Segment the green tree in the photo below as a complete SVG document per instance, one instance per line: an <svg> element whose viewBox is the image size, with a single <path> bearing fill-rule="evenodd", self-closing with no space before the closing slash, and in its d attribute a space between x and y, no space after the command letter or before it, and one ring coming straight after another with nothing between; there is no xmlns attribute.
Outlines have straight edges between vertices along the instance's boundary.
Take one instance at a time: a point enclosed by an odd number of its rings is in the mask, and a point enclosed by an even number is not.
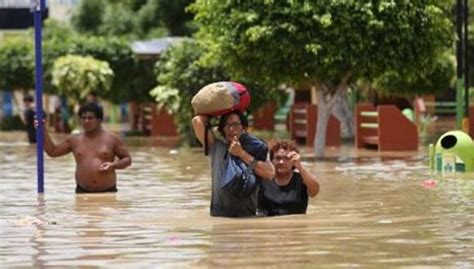
<svg viewBox="0 0 474 269"><path fill-rule="evenodd" d="M77 35L77 34L69 24L54 19L48 18L44 23L43 31L42 36L43 42L55 40L59 42L60 41L64 42L68 40ZM33 29L31 29L30 36L34 35Z"/></svg>
<svg viewBox="0 0 474 269"><path fill-rule="evenodd" d="M0 87L29 89L34 87L34 57L35 57L32 37L34 34L31 28L29 33L23 36L8 40L0 45ZM51 79L50 72L54 61L57 57L68 54L71 49L70 44L70 40L76 35L71 28L66 25L52 19L48 19L45 23L43 34L43 49L44 87L45 92L54 92L51 85Z"/></svg>
<svg viewBox="0 0 474 269"><path fill-rule="evenodd" d="M134 100L148 97L148 93L149 88L145 89L136 88L137 80L144 79L148 79L139 72L137 59L135 57L128 42L124 39L113 37L81 36L72 40L69 47L69 53L86 56L89 55L99 60L108 62L115 75L112 84L113 91L107 92L98 92L100 96L116 103L128 100Z"/></svg>
<svg viewBox="0 0 474 269"><path fill-rule="evenodd" d="M16 38L4 42L0 44L0 89L9 89L13 90L18 89L23 89L25 90L33 88L34 84L34 69L32 40L25 38Z"/></svg>
<svg viewBox="0 0 474 269"><path fill-rule="evenodd" d="M74 98L74 100L83 100L91 91L109 91L111 87L114 74L108 63L104 61L100 61L91 57L84 57L76 55L69 55L67 56L59 57L54 63L52 74L52 84L57 87L58 91L66 96Z"/></svg>
<svg viewBox="0 0 474 269"><path fill-rule="evenodd" d="M78 8L74 13L71 18L71 22L75 29L82 33L86 33L99 34L99 28L103 22L103 17L105 10L106 2L103 0L82 0Z"/></svg>
<svg viewBox="0 0 474 269"><path fill-rule="evenodd" d="M137 29L135 17L133 13L127 7L120 3L111 5L111 4L106 6L103 16L103 22L98 29L98 33L102 35L115 36L128 36L133 39L139 36L139 33L136 31Z"/></svg>
<svg viewBox="0 0 474 269"><path fill-rule="evenodd" d="M71 21L75 29L82 33L86 33L95 35L120 36L127 37L128 39L160 37L167 35L174 35L178 36L189 35L196 29L192 24L193 14L186 11L186 7L193 1L190 0L83 0L80 4L72 17Z"/></svg>
<svg viewBox="0 0 474 269"><path fill-rule="evenodd" d="M128 41L122 38L83 35L75 33L70 27L53 20L47 20L45 24L43 44L44 92L49 93L60 93L52 84L52 72L54 63L57 58L71 54L86 56L90 56L109 63L115 75L112 82L112 91L102 91L98 93L100 97L116 103L130 100L147 101L153 100L148 92L156 84L153 72L155 60L140 60L135 57ZM34 87L34 60L33 39L25 36L6 41L0 44L0 88L17 89L30 89Z"/></svg>
<svg viewBox="0 0 474 269"><path fill-rule="evenodd" d="M190 7L196 14L196 19L200 24L198 37L209 50L205 61L219 61L231 72L268 84L293 83L309 83L319 91L317 134L315 140L315 154L319 157L324 156L325 137L328 120L337 100L345 100L348 84L361 79L372 81L388 72L396 71L400 74L427 73L436 62L436 57L452 45L452 27L448 11L452 1L445 0L427 0L397 1L389 0L367 1L335 1L331 0L309 1L257 1L241 1L237 0L221 1L198 0Z"/></svg>
<svg viewBox="0 0 474 269"><path fill-rule="evenodd" d="M70 54L74 54L73 40L82 36L76 32L66 24L50 19L48 19L45 24L43 39L43 51L42 49L43 57L43 88L44 92L53 94L57 93L52 83L52 79L51 74L54 62L58 58Z"/></svg>
<svg viewBox="0 0 474 269"><path fill-rule="evenodd" d="M44 41L43 58L44 63L45 91L55 93L55 89L51 84L52 79L51 75L53 67L54 61L59 57L71 54L86 56L91 56L99 60L105 61L109 63L115 75L113 79L112 86L113 91L103 92L98 92L99 96L115 103L131 100L150 100L151 98L148 93L149 89L154 85L154 81L153 68L152 64L147 64L137 60L132 51L128 41L122 38L78 35L72 35L67 38L61 39L52 38Z"/></svg>
<svg viewBox="0 0 474 269"><path fill-rule="evenodd" d="M450 88L453 85L455 77L455 60L452 51L445 53L438 57L432 69L427 71L429 72L400 74L399 72L393 71L386 72L375 80L372 86L381 93L387 95L394 93L410 97L416 94L421 94L426 93L426 94L443 92Z"/></svg>
<svg viewBox="0 0 474 269"><path fill-rule="evenodd" d="M174 115L178 125L179 133L183 135L187 143L191 145L196 145L196 141L190 126L190 123L193 116L193 111L190 104L192 98L202 87L213 82L233 80L241 82L247 87L251 94L252 102L249 111L254 111L269 101L274 101L279 102L282 96L282 92L266 88L265 86L254 83L249 83L241 79L235 77L231 77L225 69L220 64L212 65L207 65L199 60L207 50L200 46L193 40L189 40L175 46L165 51L156 65L156 80L158 85L150 91L150 95L153 96L160 106L164 107Z"/></svg>
<svg viewBox="0 0 474 269"><path fill-rule="evenodd" d="M186 7L193 1L190 0L149 0L139 7L135 5L137 16L136 16L139 29L142 33L143 36L149 36L156 32L163 33L163 28L167 30L168 34L174 36L189 36L195 29L192 24L193 14L186 11Z"/></svg>
<svg viewBox="0 0 474 269"><path fill-rule="evenodd" d="M161 19L163 24L169 31L171 35L176 36L186 36L192 34L193 30L195 30L192 24L193 17L192 13L186 11L186 7L192 3L192 0L154 0L154 1L158 2L158 8L156 12Z"/></svg>
<svg viewBox="0 0 474 269"><path fill-rule="evenodd" d="M189 144L194 145L195 143L190 124L193 114L192 108L190 104L193 96L203 87L211 82L227 80L230 78L220 66L204 66L198 61L204 51L202 47L197 46L195 42L184 42L166 50L159 60L156 64L156 78L158 85L150 91L150 95L154 97L157 102L173 114L177 123L179 133L183 135L185 140Z"/></svg>

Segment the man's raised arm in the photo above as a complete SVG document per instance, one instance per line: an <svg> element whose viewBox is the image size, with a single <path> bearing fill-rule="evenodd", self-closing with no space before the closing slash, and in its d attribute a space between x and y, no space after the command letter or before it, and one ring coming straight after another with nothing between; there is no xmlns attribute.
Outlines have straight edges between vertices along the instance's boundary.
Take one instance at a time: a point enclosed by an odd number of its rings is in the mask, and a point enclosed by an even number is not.
<svg viewBox="0 0 474 269"><path fill-rule="evenodd" d="M71 152L71 136L66 137L65 141L62 142L57 145L51 139L47 130L46 124L44 124L44 129L43 127L44 133L44 149L49 157L58 157L66 154L70 152Z"/></svg>

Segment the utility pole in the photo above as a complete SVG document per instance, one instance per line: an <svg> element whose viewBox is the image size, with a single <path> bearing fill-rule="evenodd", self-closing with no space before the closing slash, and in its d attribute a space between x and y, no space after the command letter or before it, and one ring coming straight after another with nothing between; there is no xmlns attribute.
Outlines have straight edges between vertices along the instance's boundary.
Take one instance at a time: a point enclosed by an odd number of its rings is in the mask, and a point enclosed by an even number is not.
<svg viewBox="0 0 474 269"><path fill-rule="evenodd" d="M465 93L464 98L465 96L465 110L464 119L465 121L463 127L467 125L467 120L469 116L469 102L470 96L469 92L470 86L470 74L469 53L469 5L468 0L464 0L464 54L465 58L464 63L464 69ZM468 128L462 128L465 130Z"/></svg>
<svg viewBox="0 0 474 269"><path fill-rule="evenodd" d="M45 0L32 0L32 11L34 14L34 23L35 29L34 33L35 45L35 89L36 111L36 118L39 123L37 129L36 135L37 147L37 190L38 194L44 194L44 174L43 131L45 127L42 123L44 118L43 111L43 102L42 104L43 91L42 82L43 78L42 55L42 20L43 10L45 10Z"/></svg>
<svg viewBox="0 0 474 269"><path fill-rule="evenodd" d="M469 102L469 80L468 41L468 21L469 9L468 0L457 0L456 5L456 53L457 69L456 92L456 128L466 131L468 130Z"/></svg>
<svg viewBox="0 0 474 269"><path fill-rule="evenodd" d="M456 128L461 130L462 126L463 116L464 113L463 108L464 80L464 40L463 27L464 19L463 4L464 0L457 0L456 5L456 59L457 63L456 96Z"/></svg>

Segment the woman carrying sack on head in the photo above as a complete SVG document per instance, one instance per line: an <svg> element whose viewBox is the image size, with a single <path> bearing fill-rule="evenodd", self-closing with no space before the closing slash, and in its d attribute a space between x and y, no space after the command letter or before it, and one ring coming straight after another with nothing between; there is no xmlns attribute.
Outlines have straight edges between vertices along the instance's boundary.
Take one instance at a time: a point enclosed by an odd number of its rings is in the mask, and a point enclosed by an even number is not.
<svg viewBox="0 0 474 269"><path fill-rule="evenodd" d="M234 217L250 217L256 215L258 192L258 187L260 180L265 179L270 180L274 175L274 168L270 161L266 158L268 149L264 143L250 135L246 131L248 124L247 120L240 109L232 110L223 115L219 115L213 114L213 116L220 116L218 130L224 139L217 138L211 128L208 128L210 116L201 114L193 102L196 115L192 120L193 128L196 136L203 145L208 145L211 165L212 189L210 212L211 216ZM228 90L230 95L236 91L235 83L224 82L216 87L219 91L224 88ZM229 172L228 168L232 165L242 167L241 174L229 176ZM209 101L219 103L219 99L208 98ZM242 173L249 174L249 177L243 176ZM204 88L208 90L212 84ZM234 105L239 103L238 101L233 103ZM222 106L218 108L222 110Z"/></svg>

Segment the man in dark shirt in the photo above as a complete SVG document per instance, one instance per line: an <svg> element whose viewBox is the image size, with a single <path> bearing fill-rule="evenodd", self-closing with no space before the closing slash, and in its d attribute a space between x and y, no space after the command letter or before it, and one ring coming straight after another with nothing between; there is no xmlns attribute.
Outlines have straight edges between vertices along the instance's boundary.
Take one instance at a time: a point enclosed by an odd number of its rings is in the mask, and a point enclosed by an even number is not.
<svg viewBox="0 0 474 269"><path fill-rule="evenodd" d="M25 95L23 99L25 110L24 109L22 120L26 128L29 143L31 144L35 144L36 142L36 129L34 123L35 118L34 101L33 97L29 95Z"/></svg>
<svg viewBox="0 0 474 269"><path fill-rule="evenodd" d="M91 91L86 97L86 103L93 103L97 105L100 109L103 109L102 105L100 104L98 96L96 92L95 91Z"/></svg>
<svg viewBox="0 0 474 269"><path fill-rule="evenodd" d="M277 140L270 150L270 158L275 167L275 178L271 181L262 181L259 192L258 211L258 216L271 216L291 214L305 214L308 203L308 196L315 197L319 191L319 184L316 179L317 178L304 168L300 160L300 155L294 143L285 140L281 141ZM294 171L295 167L298 171Z"/></svg>

